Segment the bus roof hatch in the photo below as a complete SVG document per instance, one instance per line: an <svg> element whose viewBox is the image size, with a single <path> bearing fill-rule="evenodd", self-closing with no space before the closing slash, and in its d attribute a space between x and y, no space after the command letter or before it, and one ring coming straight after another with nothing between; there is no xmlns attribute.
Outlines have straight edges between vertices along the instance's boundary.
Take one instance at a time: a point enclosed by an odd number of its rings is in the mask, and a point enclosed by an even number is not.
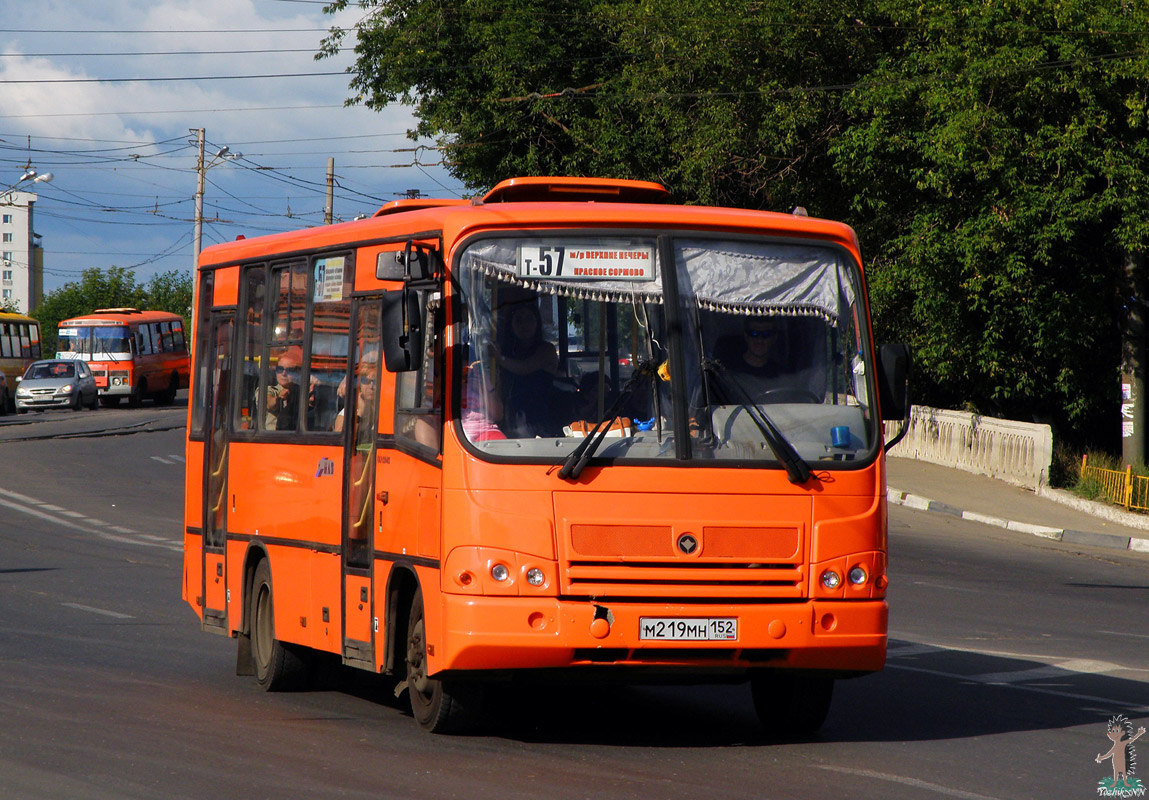
<svg viewBox="0 0 1149 800"><path fill-rule="evenodd" d="M522 177L505 180L496 186L482 198L484 203L523 202L576 202L581 201L647 203L661 203L668 199L670 192L660 184L646 181L571 177Z"/></svg>

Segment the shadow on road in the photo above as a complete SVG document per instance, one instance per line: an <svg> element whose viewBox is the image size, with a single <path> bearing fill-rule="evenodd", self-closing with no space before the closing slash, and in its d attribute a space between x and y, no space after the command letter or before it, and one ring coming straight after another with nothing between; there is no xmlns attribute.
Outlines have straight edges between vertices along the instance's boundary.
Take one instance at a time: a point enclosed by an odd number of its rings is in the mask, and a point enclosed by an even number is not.
<svg viewBox="0 0 1149 800"><path fill-rule="evenodd" d="M1088 670L1107 667L1099 662L1074 661L1071 670L1037 662L942 648L893 643L885 671L858 679L837 681L830 717L818 736L796 742L876 742L962 739L1016 732L1064 728L1101 723L1120 713L1135 719L1149 713L1147 683ZM585 744L651 747L719 747L776 744L759 728L747 684L682 686L612 685L541 683L530 681L495 684L489 692L485 728L477 733L528 743ZM406 700L394 698L393 682L330 664L315 688L345 692L407 715Z"/></svg>

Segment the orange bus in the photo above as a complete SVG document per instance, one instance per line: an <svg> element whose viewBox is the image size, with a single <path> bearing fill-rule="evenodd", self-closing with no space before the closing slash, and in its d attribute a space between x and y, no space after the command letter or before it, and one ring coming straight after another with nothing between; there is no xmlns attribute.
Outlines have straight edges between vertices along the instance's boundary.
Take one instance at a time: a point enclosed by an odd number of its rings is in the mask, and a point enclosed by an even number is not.
<svg viewBox="0 0 1149 800"><path fill-rule="evenodd" d="M19 313L0 311L0 371L3 375L0 388L0 415L15 410L16 380L32 362L41 358L40 324L36 319Z"/></svg>
<svg viewBox="0 0 1149 800"><path fill-rule="evenodd" d="M887 643L887 523L882 419L908 420L908 348L873 346L858 242L846 225L799 215L666 204L668 191L656 183L602 179L520 178L503 182L478 201L399 200L368 219L214 245L201 253L187 445L183 594L206 630L237 639L237 668L268 690L302 687L318 653L335 653L345 664L390 677L422 727L435 732L465 729L478 721L490 683L519 677L748 682L762 725L785 733L816 729L828 711L834 681L881 669Z"/></svg>
<svg viewBox="0 0 1149 800"><path fill-rule="evenodd" d="M156 404L171 405L179 388L187 388L190 378L189 357L182 316L162 311L142 311L132 308L101 308L85 316L62 320L58 325L57 358L75 358L88 361L96 378L101 405L114 406L127 397L130 406L138 406L143 398L150 397Z"/></svg>

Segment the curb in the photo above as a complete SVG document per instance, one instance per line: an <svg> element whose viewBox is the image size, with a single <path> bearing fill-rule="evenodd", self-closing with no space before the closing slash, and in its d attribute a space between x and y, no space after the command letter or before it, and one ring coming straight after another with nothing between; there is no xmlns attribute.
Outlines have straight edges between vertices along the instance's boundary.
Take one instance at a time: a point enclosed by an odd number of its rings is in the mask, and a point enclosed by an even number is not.
<svg viewBox="0 0 1149 800"><path fill-rule="evenodd" d="M1149 553L1149 539L1050 527L1014 521L962 509L918 495L891 488L887 488L887 499L889 503L913 509L947 514L971 521L1069 544Z"/></svg>

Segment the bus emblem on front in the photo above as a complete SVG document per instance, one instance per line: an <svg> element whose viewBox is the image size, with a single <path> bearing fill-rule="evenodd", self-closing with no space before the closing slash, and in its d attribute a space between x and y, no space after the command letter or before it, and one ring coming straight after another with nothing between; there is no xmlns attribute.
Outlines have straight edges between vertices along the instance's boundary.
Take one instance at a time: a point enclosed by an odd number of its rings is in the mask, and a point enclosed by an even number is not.
<svg viewBox="0 0 1149 800"><path fill-rule="evenodd" d="M319 460L316 474L315 475L316 478L326 475L334 475L334 463L331 459L324 457Z"/></svg>

